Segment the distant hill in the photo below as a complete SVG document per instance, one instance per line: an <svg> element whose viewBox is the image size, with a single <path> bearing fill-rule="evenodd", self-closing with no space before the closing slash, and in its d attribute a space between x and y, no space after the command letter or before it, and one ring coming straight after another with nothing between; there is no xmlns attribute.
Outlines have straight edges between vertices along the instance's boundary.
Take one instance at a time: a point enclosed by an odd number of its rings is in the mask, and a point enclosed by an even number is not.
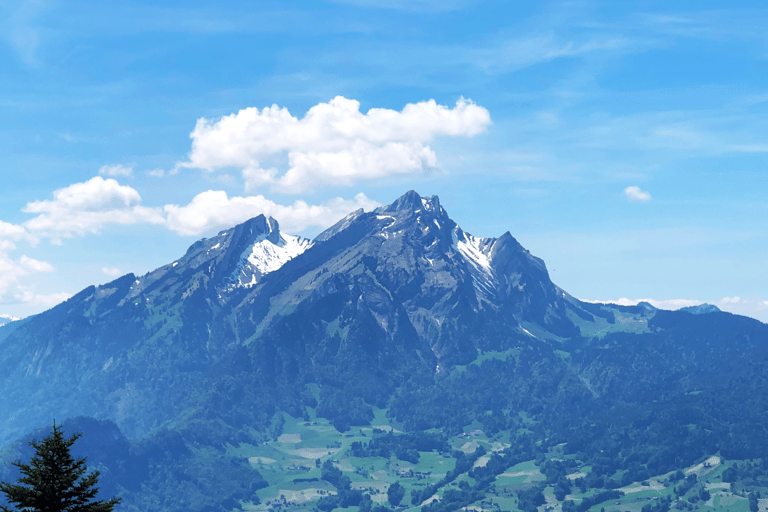
<svg viewBox="0 0 768 512"><path fill-rule="evenodd" d="M721 311L717 306L710 304L705 303L698 305L681 308L681 312L682 311L688 312L694 314L703 314L721 312Z"/></svg>

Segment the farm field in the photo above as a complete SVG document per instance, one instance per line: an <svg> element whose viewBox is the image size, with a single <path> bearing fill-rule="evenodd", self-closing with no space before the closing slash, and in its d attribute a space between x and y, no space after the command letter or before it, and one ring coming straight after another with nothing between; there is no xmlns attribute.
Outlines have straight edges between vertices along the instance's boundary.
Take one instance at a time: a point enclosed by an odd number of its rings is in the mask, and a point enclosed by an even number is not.
<svg viewBox="0 0 768 512"><path fill-rule="evenodd" d="M240 503L243 509L258 512L278 511L329 510L349 511L372 510L421 511L476 487L480 483L470 475L479 468L484 468L492 459L510 446L510 441L502 436L490 438L477 428L447 439L449 450L418 451L418 460L403 460L392 454L385 456L355 456L353 443L364 447L376 439L398 439L405 435L386 418L385 411L379 409L369 427L352 427L348 432L338 432L328 420L316 417L312 409L310 420L286 416L281 433L275 438L257 446L246 444L226 447L230 454L247 458L251 467L259 472L270 485L257 491L258 501ZM653 477L641 482L633 482L616 489L617 496L605 499L605 490L584 487L592 467L563 456L560 445L539 459L519 462L501 470L485 486L480 499L462 506L462 510L485 511L509 511L528 510L520 499L521 493L541 490L541 502L534 508L539 512L598 511L613 512L638 512L663 509L696 510L718 512L749 512L748 488L733 489L731 483L723 481L724 470L732 463L714 455L680 471ZM337 496L340 492L324 475L324 466L330 464L349 480L349 489L370 497L370 503L362 506L323 508L322 498ZM566 461L570 469L565 477L571 485L570 492L559 500L543 468L550 462L561 463ZM397 506L389 503L387 491L395 482L404 488L404 496ZM474 459L468 470L456 474L457 454ZM758 505L761 512L768 510L768 499L761 498ZM598 501L588 507L590 500Z"/></svg>

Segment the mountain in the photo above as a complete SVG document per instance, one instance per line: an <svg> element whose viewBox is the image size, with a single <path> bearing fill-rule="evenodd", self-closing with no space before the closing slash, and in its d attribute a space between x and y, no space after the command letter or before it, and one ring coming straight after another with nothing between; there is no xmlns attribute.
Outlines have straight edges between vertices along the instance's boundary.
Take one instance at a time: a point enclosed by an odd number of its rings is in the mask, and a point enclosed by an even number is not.
<svg viewBox="0 0 768 512"><path fill-rule="evenodd" d="M142 478L130 484L143 493L132 506L144 509L160 494L184 496L185 481L206 480L195 493L195 510L208 506L231 510L267 484L231 447L264 445L279 437L287 418L326 419L338 433L365 427L382 413L407 433L439 428L447 435L459 435L472 425L489 435L532 436L543 447L565 442L569 452L606 470L622 470L627 477L659 474L712 452L744 457L750 446L768 450L768 435L761 420L768 408L763 386L768 385L768 326L753 320L709 309L668 313L644 303L631 307L581 302L552 283L544 262L522 247L508 231L497 238L478 238L460 229L435 197L422 197L412 191L373 212L355 211L311 241L282 233L276 220L262 215L192 245L183 257L143 276L129 274L107 284L86 289L47 312L0 328L0 444L19 454L18 440L60 418L75 418L99 437L123 439L119 467L104 466L116 475L125 475L126 468L141 468ZM222 463L229 468L214 475L211 469ZM601 453L616 455L609 463L597 456Z"/></svg>
<svg viewBox="0 0 768 512"><path fill-rule="evenodd" d="M245 357L258 366L256 387L286 384L300 394L297 376L309 382L354 382L355 393L367 403L383 404L408 372L430 375L438 368L471 361L479 350L500 349L530 337L537 328L547 335L566 337L579 334L567 314L592 317L581 305L550 282L544 263L524 249L508 232L497 238L481 239L464 232L448 216L436 197L426 199L411 191L392 204L369 213L355 212L311 241L282 234L276 221L261 216L192 245L182 258L138 278L131 273L103 286L87 288L66 302L17 326L4 341L0 364L9 370L1 379L0 409L6 418L2 440L7 440L47 421L52 411L41 404L54 404L58 414L113 419L128 435L141 436L200 402L199 392L192 392L221 368ZM299 396L280 396L281 407L301 407ZM32 414L27 410L29 401L42 405Z"/></svg>

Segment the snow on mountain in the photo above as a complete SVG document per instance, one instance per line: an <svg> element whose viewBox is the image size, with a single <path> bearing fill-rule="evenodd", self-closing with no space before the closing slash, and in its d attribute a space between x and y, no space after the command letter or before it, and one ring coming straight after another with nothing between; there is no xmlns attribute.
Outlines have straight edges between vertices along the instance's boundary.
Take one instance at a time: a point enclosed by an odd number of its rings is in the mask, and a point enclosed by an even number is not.
<svg viewBox="0 0 768 512"><path fill-rule="evenodd" d="M282 234L277 245L265 239L257 242L253 245L251 253L246 260L257 269L264 274L277 270L286 262L302 253L313 245L311 240L296 236Z"/></svg>
<svg viewBox="0 0 768 512"><path fill-rule="evenodd" d="M241 256L240 262L234 274L240 277L237 281L239 286L248 287L255 285L258 280L258 275L264 275L277 270L290 260L301 254L314 244L311 240L301 237L281 233L279 239L275 245L269 238L269 234L260 235L253 244Z"/></svg>
<svg viewBox="0 0 768 512"><path fill-rule="evenodd" d="M477 291L489 296L494 296L497 283L497 279L491 264L491 252L496 241L494 238L477 238L464 232L457 225L452 232L453 244L454 248L465 260L469 265L470 272L472 276L474 286Z"/></svg>

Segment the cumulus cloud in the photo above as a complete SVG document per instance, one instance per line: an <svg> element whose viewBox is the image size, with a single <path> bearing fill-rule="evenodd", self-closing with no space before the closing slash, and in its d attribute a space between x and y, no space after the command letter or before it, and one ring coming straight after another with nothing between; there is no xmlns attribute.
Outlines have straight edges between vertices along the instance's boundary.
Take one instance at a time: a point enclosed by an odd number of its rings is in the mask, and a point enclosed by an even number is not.
<svg viewBox="0 0 768 512"><path fill-rule="evenodd" d="M33 245L37 243L37 238L28 233L25 227L6 222L0 220L0 303L28 302L36 300L34 295L21 284L20 278L33 273L51 272L55 269L47 262L34 259L24 255L17 259L12 258L8 253L16 249L16 242L24 240Z"/></svg>
<svg viewBox="0 0 768 512"><path fill-rule="evenodd" d="M731 304L738 304L743 302L741 298L739 296L736 296L732 297L725 297L720 300L721 303L726 305Z"/></svg>
<svg viewBox="0 0 768 512"><path fill-rule="evenodd" d="M437 166L437 156L427 144L438 136L473 136L483 132L491 123L488 111L469 100L460 99L453 108L439 105L433 100L406 105L402 111L377 108L361 114L359 102L339 96L329 102L314 105L301 120L291 115L287 108L281 108L276 105L263 109L247 108L217 120L199 119L190 136L193 142L188 162L179 163L177 167L199 168L209 171L228 168L241 169L247 189L268 185L285 192L297 193L322 185L350 185L358 180L412 173ZM287 158L287 168L282 169L262 163Z"/></svg>
<svg viewBox="0 0 768 512"><path fill-rule="evenodd" d="M22 255L18 261L11 258L7 252L0 247L0 303L26 303L34 305L54 305L64 299L59 300L61 294L48 295L44 296L35 294L21 284L20 278L32 273L45 272L53 272L53 267L49 263L41 261Z"/></svg>
<svg viewBox="0 0 768 512"><path fill-rule="evenodd" d="M34 245L38 242L38 239L32 235L22 226L0 221L0 251L6 251L15 248L13 241L18 241L23 239Z"/></svg>
<svg viewBox="0 0 768 512"><path fill-rule="evenodd" d="M22 211L39 214L24 223L24 228L33 234L51 238L54 243L60 243L62 238L68 238L90 232L96 233L107 224L127 224L144 223L163 224L165 220L160 209L140 206L141 198L136 190L128 186L122 186L114 179L107 179L97 176L86 182L74 184L53 192L54 199L28 203Z"/></svg>
<svg viewBox="0 0 768 512"><path fill-rule="evenodd" d="M628 200L635 202L647 202L651 200L651 194L641 189L637 186L630 186L624 189L624 193Z"/></svg>
<svg viewBox="0 0 768 512"><path fill-rule="evenodd" d="M2 221L0 221L0 238L7 238L18 239L27 236L26 230L21 226L16 225Z"/></svg>
<svg viewBox="0 0 768 512"><path fill-rule="evenodd" d="M102 166L99 170L99 174L114 177L119 176L130 177L133 175L133 171L134 165L127 166L120 164L114 165L108 165Z"/></svg>
<svg viewBox="0 0 768 512"><path fill-rule="evenodd" d="M280 222L281 229L287 232L299 232L309 227L316 226L325 227L331 225L352 211L361 208L369 211L380 204L371 200L361 193L352 200L337 198L322 205L311 205L301 200L297 200L291 205L280 205L260 195L244 197L228 197L225 191L209 191L198 194L187 206L166 205L164 209L167 215L167 227L183 235L198 235L216 229L224 229L258 215L272 216Z"/></svg>
<svg viewBox="0 0 768 512"><path fill-rule="evenodd" d="M46 262L37 260L30 258L23 254L20 259L19 264L24 268L29 270L33 272L53 272L54 270L53 266Z"/></svg>

